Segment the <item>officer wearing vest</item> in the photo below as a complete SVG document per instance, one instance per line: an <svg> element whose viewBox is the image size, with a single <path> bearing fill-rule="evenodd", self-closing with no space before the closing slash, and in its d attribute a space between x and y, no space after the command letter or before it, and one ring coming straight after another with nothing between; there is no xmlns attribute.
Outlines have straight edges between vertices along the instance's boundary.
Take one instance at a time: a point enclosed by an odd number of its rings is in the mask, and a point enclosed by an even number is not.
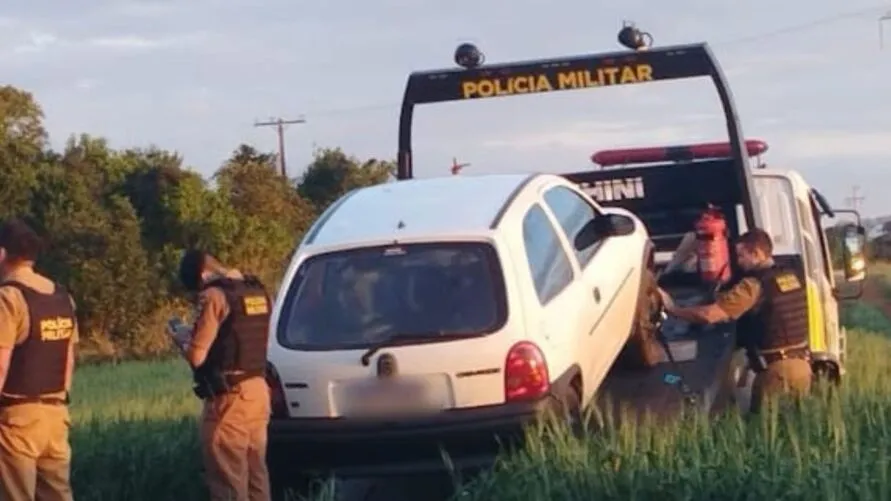
<svg viewBox="0 0 891 501"><path fill-rule="evenodd" d="M74 346L78 339L74 302L64 288L36 272L33 267L42 246L41 238L21 220L9 220L0 225L0 499L15 501L35 500L66 501L73 499L70 483L71 448L69 442L70 415L67 404L74 368Z"/></svg>
<svg viewBox="0 0 891 501"><path fill-rule="evenodd" d="M180 267L180 279L187 290L198 293L197 313L190 339L179 339L186 358L193 368L195 393L204 403L200 431L207 482L212 500L241 501L266 501L270 499L268 472L265 462L268 424L270 416L270 393L264 378L267 358L267 341L271 306L269 296L263 284L255 277L241 274L238 270L224 268L213 256L198 250L189 250L183 256Z"/></svg>
<svg viewBox="0 0 891 501"><path fill-rule="evenodd" d="M703 306L677 307L665 291L661 291L667 313L687 321L702 323L718 323L737 320L738 346L745 348L750 368L756 375L752 389L751 412L758 413L766 397L787 393L799 396L809 393L813 376L810 361L808 321L805 286L795 271L776 265L772 257L773 247L769 234L757 228L739 237L736 246L739 267L744 271L732 287L718 294L715 303Z"/></svg>

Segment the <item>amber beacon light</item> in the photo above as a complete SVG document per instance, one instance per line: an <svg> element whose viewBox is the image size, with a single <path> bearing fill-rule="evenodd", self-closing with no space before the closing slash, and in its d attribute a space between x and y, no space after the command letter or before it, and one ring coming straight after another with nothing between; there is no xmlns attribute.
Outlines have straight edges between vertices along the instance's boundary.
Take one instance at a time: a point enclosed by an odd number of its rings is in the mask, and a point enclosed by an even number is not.
<svg viewBox="0 0 891 501"><path fill-rule="evenodd" d="M639 51L645 50L652 46L653 42L653 38L651 34L638 29L633 22L624 21L623 26L618 33L617 38L619 43L623 46L632 50Z"/></svg>

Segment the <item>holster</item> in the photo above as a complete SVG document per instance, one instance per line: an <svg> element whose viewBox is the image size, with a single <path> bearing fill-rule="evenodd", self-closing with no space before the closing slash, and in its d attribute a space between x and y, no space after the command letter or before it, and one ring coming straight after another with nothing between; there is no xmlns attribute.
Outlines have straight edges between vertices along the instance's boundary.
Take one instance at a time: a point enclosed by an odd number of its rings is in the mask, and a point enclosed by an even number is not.
<svg viewBox="0 0 891 501"><path fill-rule="evenodd" d="M768 365L765 358L759 349L749 346L746 349L746 355L750 369L757 374L766 371Z"/></svg>
<svg viewBox="0 0 891 501"><path fill-rule="evenodd" d="M193 391L199 399L204 400L216 397L230 392L232 389L227 379L223 373L219 371L200 368L194 371L194 378Z"/></svg>

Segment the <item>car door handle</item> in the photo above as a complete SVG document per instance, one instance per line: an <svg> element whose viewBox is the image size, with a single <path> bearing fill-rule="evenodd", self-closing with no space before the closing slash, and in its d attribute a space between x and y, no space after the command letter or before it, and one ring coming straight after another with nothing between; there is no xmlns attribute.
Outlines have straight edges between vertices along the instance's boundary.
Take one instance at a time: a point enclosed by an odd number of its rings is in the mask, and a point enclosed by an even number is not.
<svg viewBox="0 0 891 501"><path fill-rule="evenodd" d="M599 303L601 298L600 292L598 287L595 287L592 292L594 299L596 303Z"/></svg>

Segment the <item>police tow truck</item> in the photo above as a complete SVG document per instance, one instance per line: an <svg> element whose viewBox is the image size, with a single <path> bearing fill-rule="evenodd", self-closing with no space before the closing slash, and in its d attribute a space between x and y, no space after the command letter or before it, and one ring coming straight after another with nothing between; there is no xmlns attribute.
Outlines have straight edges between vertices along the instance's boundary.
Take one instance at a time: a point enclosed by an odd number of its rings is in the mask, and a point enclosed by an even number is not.
<svg viewBox="0 0 891 501"><path fill-rule="evenodd" d="M699 231L723 235L724 240L697 240L696 272L686 273L673 269L658 281L681 304L710 303L716 290L731 276L739 272L730 239L756 226L772 233L780 263L793 264L807 285L812 348L816 372L839 382L844 373L845 332L839 325L837 299L856 298L859 292L846 291L832 271L831 246L824 223L847 211L857 222L845 225L846 243L842 247L847 280L856 284L863 277L850 269L862 267L864 230L855 211L833 210L820 193L808 185L798 173L751 167L752 157L764 152L766 144L745 140L727 80L707 43L652 47L652 37L627 24L617 36L626 51L484 65L483 53L473 44L461 44L454 57L460 68L415 72L409 77L401 109L398 142L398 180L413 179L412 144L412 119L416 105L481 99L705 77L712 81L721 104L729 141L725 143L661 148L641 152L617 151L602 153L600 160L616 168L564 173L564 177L576 183L603 206L624 208L641 217L655 245L651 271L661 275L686 233ZM626 369L617 364L600 389L604 403L612 412L622 408L671 416L687 406L709 413L734 400L745 406L745 390L736 388L744 363L737 350L735 323L695 327L670 319L660 328L667 354L655 367ZM626 159L632 152L641 156Z"/></svg>

